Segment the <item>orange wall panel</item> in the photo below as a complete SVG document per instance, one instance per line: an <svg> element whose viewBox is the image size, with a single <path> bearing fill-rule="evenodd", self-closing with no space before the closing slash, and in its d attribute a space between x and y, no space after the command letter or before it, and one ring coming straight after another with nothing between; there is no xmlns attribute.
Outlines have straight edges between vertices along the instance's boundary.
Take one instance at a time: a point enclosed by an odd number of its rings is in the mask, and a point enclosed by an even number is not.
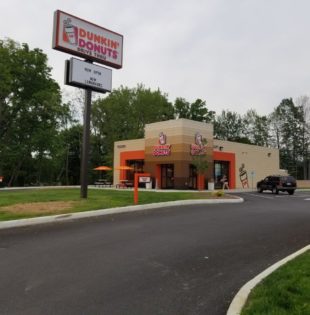
<svg viewBox="0 0 310 315"><path fill-rule="evenodd" d="M124 166L125 165L127 160L144 160L145 158L145 151L143 150L139 150L137 151L125 151L120 153L120 165ZM122 180L126 179L125 177L126 171L120 171L120 180Z"/></svg>
<svg viewBox="0 0 310 315"><path fill-rule="evenodd" d="M233 189L236 187L236 167L235 154L233 153L217 151L213 151L213 160L216 161L225 161L229 162L229 186L232 190Z"/></svg>

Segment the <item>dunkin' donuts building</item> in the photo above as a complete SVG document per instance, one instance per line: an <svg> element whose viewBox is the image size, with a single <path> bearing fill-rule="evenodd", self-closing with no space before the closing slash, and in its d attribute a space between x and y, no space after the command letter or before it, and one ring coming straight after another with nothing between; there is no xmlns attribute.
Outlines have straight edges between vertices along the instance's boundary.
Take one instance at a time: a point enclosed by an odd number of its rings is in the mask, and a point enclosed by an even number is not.
<svg viewBox="0 0 310 315"><path fill-rule="evenodd" d="M213 125L186 119L179 119L147 124L145 128L145 138L139 139L114 142L114 185L124 182L133 182L135 172L151 173L152 186L161 189L205 189L214 185L215 189L219 189L223 186L220 181L225 174L228 179L229 188L256 188L256 182L269 174L279 174L279 150L263 147L213 139ZM203 175L198 172L195 161L200 159L207 160L209 166ZM116 170L117 166L130 166L131 170Z"/></svg>

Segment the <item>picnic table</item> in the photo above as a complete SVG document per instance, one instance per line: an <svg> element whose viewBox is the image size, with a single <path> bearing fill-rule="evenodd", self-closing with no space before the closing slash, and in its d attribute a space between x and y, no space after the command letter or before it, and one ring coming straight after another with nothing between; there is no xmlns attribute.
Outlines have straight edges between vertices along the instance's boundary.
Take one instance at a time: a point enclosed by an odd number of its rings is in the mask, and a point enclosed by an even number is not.
<svg viewBox="0 0 310 315"><path fill-rule="evenodd" d="M99 187L112 187L112 182L109 181L104 179L101 179L97 180L94 184L96 188L96 186Z"/></svg>
<svg viewBox="0 0 310 315"><path fill-rule="evenodd" d="M132 188L133 186L133 182L128 180L121 180L120 179L119 184L116 185L116 188Z"/></svg>

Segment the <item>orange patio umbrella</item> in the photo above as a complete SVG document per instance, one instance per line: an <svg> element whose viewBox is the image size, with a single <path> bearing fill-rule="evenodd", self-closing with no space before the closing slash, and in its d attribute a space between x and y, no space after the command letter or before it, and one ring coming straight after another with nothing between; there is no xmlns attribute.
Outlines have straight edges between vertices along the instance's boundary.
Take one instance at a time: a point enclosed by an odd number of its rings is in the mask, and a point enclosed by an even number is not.
<svg viewBox="0 0 310 315"><path fill-rule="evenodd" d="M94 169L94 170L105 171L113 170L111 169L113 168L106 166L99 166L95 168Z"/></svg>
<svg viewBox="0 0 310 315"><path fill-rule="evenodd" d="M134 170L134 168L129 166L119 166L114 169L118 170Z"/></svg>
<svg viewBox="0 0 310 315"><path fill-rule="evenodd" d="M116 170L122 171L121 172L120 182L121 180L125 180L125 173L124 175L125 171L135 170L134 169L134 168L129 166L123 165L124 166L120 165L122 166L115 167L115 171Z"/></svg>
<svg viewBox="0 0 310 315"><path fill-rule="evenodd" d="M99 171L108 171L112 170L112 168L107 166L99 166L95 168L94 169L94 170ZM102 173L100 173L100 177L102 180Z"/></svg>

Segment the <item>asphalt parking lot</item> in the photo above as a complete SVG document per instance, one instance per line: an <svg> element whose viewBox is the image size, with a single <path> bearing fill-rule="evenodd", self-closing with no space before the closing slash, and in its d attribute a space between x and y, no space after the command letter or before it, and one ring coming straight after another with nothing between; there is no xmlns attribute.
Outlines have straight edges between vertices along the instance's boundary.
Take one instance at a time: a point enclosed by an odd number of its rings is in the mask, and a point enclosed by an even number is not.
<svg viewBox="0 0 310 315"><path fill-rule="evenodd" d="M169 207L159 209L80 220L76 222L68 222L0 231L0 314L18 315L49 314L68 315L72 314L151 315L166 314L191 315L204 314L221 315L225 314L233 297L242 285L272 264L310 243L310 192L298 192L294 195L249 192L237 194L244 198L244 203Z"/></svg>

